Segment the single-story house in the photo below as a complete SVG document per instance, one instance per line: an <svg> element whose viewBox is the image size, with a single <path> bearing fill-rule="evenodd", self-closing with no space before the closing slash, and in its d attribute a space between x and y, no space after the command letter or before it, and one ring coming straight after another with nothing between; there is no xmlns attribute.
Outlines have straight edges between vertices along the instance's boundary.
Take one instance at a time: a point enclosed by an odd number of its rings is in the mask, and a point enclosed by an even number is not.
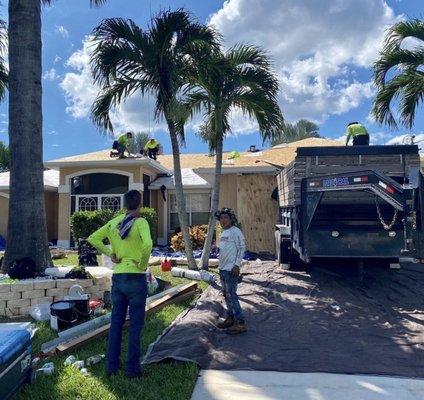
<svg viewBox="0 0 424 400"><path fill-rule="evenodd" d="M144 157L120 159L110 157L110 149L96 152L68 157L46 162L45 180L46 204L49 234L49 240L57 240L58 247L69 248L72 243L70 228L70 216L78 210L93 210L105 208L116 210L122 208L123 193L131 189L139 190L143 196L143 205L152 207L157 210L159 220L158 233L158 244L167 244L171 235L179 225L175 204L175 192L172 155L160 155L157 161ZM229 153L224 154L221 185L220 206L232 207L236 212L246 238L248 249L255 252L262 251L274 252L274 228L277 220L278 210L277 202L271 197L276 185L277 165L283 166L292 161L299 146L322 146L341 145L333 140L311 138L289 144L279 145L265 150L257 151L253 148L240 154L237 158L229 159ZM205 224L208 220L214 169L214 157L206 154L181 154L181 163L184 187L190 224L194 225ZM8 173L0 174L0 234L5 235L7 223L8 193Z"/></svg>

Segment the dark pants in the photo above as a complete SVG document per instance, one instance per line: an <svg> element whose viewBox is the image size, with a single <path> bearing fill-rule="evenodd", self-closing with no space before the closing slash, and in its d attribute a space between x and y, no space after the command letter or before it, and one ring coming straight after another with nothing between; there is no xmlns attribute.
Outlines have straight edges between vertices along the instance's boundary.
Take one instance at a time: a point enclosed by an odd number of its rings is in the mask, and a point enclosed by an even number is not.
<svg viewBox="0 0 424 400"><path fill-rule="evenodd" d="M159 149L160 148L156 147L152 149L148 149L148 157L155 160L157 159L157 154L159 150Z"/></svg>
<svg viewBox="0 0 424 400"><path fill-rule="evenodd" d="M370 139L368 133L367 135L363 135L355 136L353 138L353 146L359 146L364 145L368 146L369 145L369 141Z"/></svg>
<svg viewBox="0 0 424 400"><path fill-rule="evenodd" d="M126 147L118 143L117 147L118 153L120 158L124 157L125 153Z"/></svg>
<svg viewBox="0 0 424 400"><path fill-rule="evenodd" d="M121 344L123 327L125 322L128 306L129 310L130 321L128 347L128 358L126 372L129 374L136 374L140 372L141 368L140 364L141 350L141 334L144 322L147 293L147 283L145 274L114 274L112 278L112 287L111 294L113 307L112 310L111 325L109 333L108 346L108 357L107 368L109 373L115 372L119 369L120 363Z"/></svg>
<svg viewBox="0 0 424 400"><path fill-rule="evenodd" d="M236 319L240 321L244 321L244 318L240 304L237 294L237 288L239 281L239 277L233 277L231 271L221 270L220 275L222 290L225 299L227 310L227 315Z"/></svg>

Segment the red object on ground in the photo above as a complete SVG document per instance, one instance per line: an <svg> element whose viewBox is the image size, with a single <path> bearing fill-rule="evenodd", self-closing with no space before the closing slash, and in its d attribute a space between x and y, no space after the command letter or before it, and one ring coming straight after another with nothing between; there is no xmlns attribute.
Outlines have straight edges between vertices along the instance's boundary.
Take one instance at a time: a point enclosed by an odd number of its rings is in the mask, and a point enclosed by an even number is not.
<svg viewBox="0 0 424 400"><path fill-rule="evenodd" d="M104 304L103 300L93 299L89 301L89 306L90 310L94 310L99 308L103 308Z"/></svg>
<svg viewBox="0 0 424 400"><path fill-rule="evenodd" d="M165 259L161 264L161 268L163 272L167 272L171 271L171 262L169 261L165 258Z"/></svg>

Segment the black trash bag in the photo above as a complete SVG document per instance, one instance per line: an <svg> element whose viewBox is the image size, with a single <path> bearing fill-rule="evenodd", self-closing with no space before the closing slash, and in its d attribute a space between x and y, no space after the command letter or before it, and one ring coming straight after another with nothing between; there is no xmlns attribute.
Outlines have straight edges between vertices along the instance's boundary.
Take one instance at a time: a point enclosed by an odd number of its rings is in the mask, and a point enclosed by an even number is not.
<svg viewBox="0 0 424 400"><path fill-rule="evenodd" d="M77 266L79 267L74 267L71 271L66 274L65 277L67 279L93 279L92 275L82 266Z"/></svg>
<svg viewBox="0 0 424 400"><path fill-rule="evenodd" d="M78 248L79 266L98 266L97 255L97 253L95 249L89 244L87 240L83 239L82 238L79 242Z"/></svg>
<svg viewBox="0 0 424 400"><path fill-rule="evenodd" d="M34 260L28 257L22 259L16 260L9 264L8 273L11 279L31 279L37 277L36 265Z"/></svg>

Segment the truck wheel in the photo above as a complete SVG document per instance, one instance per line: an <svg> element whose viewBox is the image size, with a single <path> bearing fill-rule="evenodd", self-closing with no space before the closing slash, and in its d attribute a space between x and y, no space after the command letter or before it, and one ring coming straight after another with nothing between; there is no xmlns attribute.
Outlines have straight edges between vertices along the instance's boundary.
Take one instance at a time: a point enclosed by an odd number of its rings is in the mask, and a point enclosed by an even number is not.
<svg viewBox="0 0 424 400"><path fill-rule="evenodd" d="M291 249L289 265L290 265L290 269L303 269L305 268L305 264L300 257L299 253L293 249Z"/></svg>

